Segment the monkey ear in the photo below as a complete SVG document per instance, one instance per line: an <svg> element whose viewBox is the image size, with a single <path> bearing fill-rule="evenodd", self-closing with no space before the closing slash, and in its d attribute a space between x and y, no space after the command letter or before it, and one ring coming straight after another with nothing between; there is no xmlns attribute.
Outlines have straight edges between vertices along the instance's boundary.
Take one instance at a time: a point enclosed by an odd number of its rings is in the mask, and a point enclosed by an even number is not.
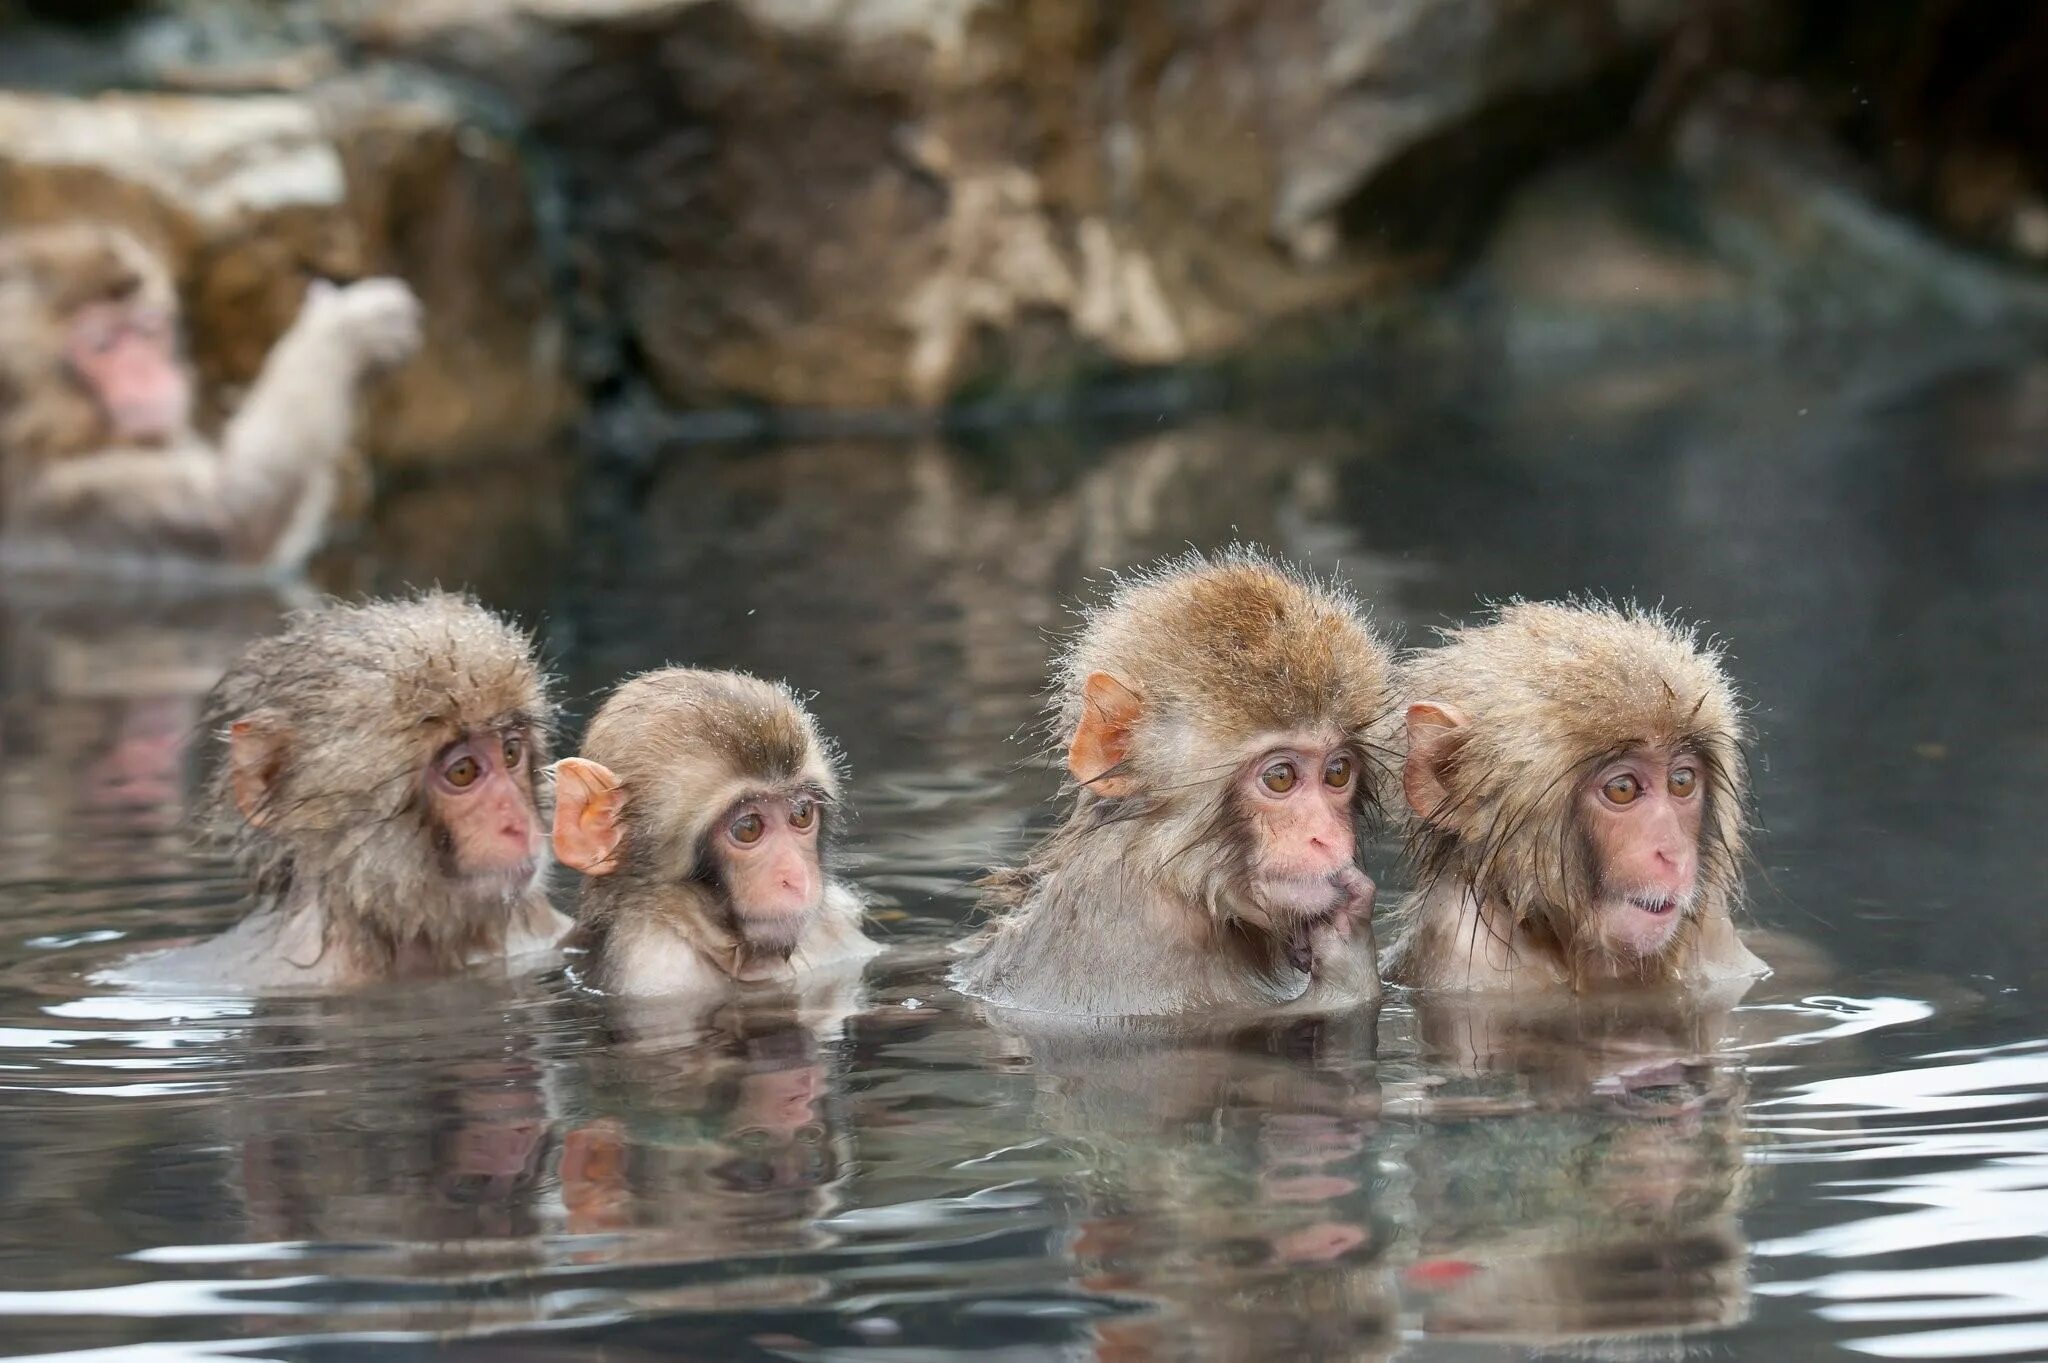
<svg viewBox="0 0 2048 1363"><path fill-rule="evenodd" d="M605 766L583 758L564 758L555 764L555 806L551 839L556 860L587 875L606 875L617 869L616 854L625 833L621 816L629 795L619 778Z"/></svg>
<svg viewBox="0 0 2048 1363"><path fill-rule="evenodd" d="M228 778L233 801L251 826L262 827L268 823L273 812L268 801L289 753L290 730L272 715L256 714L233 721L228 730Z"/></svg>
<svg viewBox="0 0 2048 1363"><path fill-rule="evenodd" d="M1466 716L1456 708L1432 702L1411 704L1405 715L1408 752L1403 771L1403 791L1409 807L1419 818L1455 830L1459 812L1450 806L1450 796L1445 777L1457 730L1467 723Z"/></svg>
<svg viewBox="0 0 2048 1363"><path fill-rule="evenodd" d="M1143 701L1137 693L1109 673L1094 672L1084 680L1082 714L1067 754L1069 772L1079 784L1106 798L1123 798L1135 788L1131 776L1114 771L1128 756L1130 733L1142 713Z"/></svg>

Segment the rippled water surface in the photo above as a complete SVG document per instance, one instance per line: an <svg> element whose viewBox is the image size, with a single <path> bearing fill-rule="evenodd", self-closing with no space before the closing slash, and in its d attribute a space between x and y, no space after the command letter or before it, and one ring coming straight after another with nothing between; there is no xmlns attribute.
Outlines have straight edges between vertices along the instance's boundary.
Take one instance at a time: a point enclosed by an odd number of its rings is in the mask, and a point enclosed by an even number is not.
<svg viewBox="0 0 2048 1363"><path fill-rule="evenodd" d="M2048 1357L2048 904L2048 696L2048 364L2018 357L1897 353L1677 363L1625 373L1313 380L1311 398L1127 431L677 453L562 544L546 528L490 529L497 499L571 504L543 482L405 495L327 580L356 587L461 580L542 625L578 714L619 674L672 660L747 666L808 688L855 769L849 868L880 902L889 951L846 996L805 1017L774 1000L720 1014L710 1043L683 1045L656 1016L609 1014L553 978L404 988L330 1000L134 999L82 981L125 951L232 921L237 888L182 844L183 756L198 691L279 609L269 598L144 605L15 592L4 601L0 782L0 1353L127 1356L817 1359L1519 1358ZM1393 998L1377 1017L1182 1037L1018 1036L991 1028L941 985L941 948L975 912L969 877L1024 845L1054 787L1027 740L1050 631L1089 573L1237 533L1343 572L1410 641L1489 596L1596 589L1679 603L1727 635L1758 712L1757 789L1767 827L1752 880L1755 927L1779 972L1737 1003L1635 1016L1485 1017Z"/></svg>

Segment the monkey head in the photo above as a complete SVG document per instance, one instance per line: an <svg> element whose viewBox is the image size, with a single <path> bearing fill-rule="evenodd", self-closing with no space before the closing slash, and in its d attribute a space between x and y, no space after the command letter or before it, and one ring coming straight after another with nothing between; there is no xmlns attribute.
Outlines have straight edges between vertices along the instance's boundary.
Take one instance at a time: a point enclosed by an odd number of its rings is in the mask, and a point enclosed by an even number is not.
<svg viewBox="0 0 2048 1363"><path fill-rule="evenodd" d="M1567 960L1645 974L1674 965L1705 913L1728 911L1739 894L1746 796L1742 705L1721 664L1720 652L1689 629L1655 612L1598 605L1517 603L1505 606L1489 624L1447 631L1443 647L1415 656L1408 669L1406 800L1418 824L1413 843L1425 886L1448 876L1472 889L1482 904L1555 940Z"/></svg>
<svg viewBox="0 0 2048 1363"><path fill-rule="evenodd" d="M1339 916L1370 918L1374 886L1360 867L1360 823L1376 809L1383 781L1367 736L1392 699L1388 650L1368 631L1355 601L1331 585L1306 579L1248 549L1236 548L1210 559L1195 554L1121 581L1105 604L1091 612L1059 663L1054 719L1079 796L1069 836L1122 821L1146 845L1130 864L1157 870L1172 898L1206 909L1211 918L1269 930L1302 955L1310 928Z"/></svg>
<svg viewBox="0 0 2048 1363"><path fill-rule="evenodd" d="M789 688L737 673L675 668L645 674L620 687L593 718L580 755L557 764L553 842L558 861L595 878L585 889L606 912L645 911L670 919L686 937L717 948L748 978L747 962L783 961L824 909L826 884L821 850L827 809L839 796L838 756Z"/></svg>
<svg viewBox="0 0 2048 1363"><path fill-rule="evenodd" d="M189 429L194 387L178 352L177 301L170 277L161 264L131 235L107 227L71 226L23 230L0 242L0 333L8 336L9 354L0 360L0 445L44 458L112 447L168 444Z"/></svg>
<svg viewBox="0 0 2048 1363"><path fill-rule="evenodd" d="M210 825L254 877L261 897L313 894L333 929L355 934L354 948L431 956L452 966L539 883L545 832L537 806L535 772L544 763L552 708L527 635L467 598L432 592L409 600L323 607L294 617L283 632L250 648L207 697L206 722L227 749L209 783Z"/></svg>

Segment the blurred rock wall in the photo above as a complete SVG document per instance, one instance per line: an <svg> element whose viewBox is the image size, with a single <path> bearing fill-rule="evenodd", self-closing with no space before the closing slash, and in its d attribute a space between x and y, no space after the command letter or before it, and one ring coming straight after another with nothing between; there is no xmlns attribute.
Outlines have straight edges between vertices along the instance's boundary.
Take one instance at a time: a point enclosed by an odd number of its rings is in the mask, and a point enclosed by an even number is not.
<svg viewBox="0 0 2048 1363"><path fill-rule="evenodd" d="M637 391L657 407L927 408L984 392L1065 386L1133 368L1210 361L1424 303L1536 347L1642 337L1646 327L1783 330L1943 313L1968 320L2048 313L2037 283L1956 253L1884 214L1881 187L1823 136L1830 116L1768 70L1836 40L1783 7L1728 0L291 0L188 0L92 6L95 28L60 4L1 1L0 224L92 214L128 222L167 252L191 300L196 355L225 398L250 377L309 275L404 274L427 299L431 342L372 423L374 452L390 466L437 465L542 442L580 409ZM2033 220L2023 176L2003 210L2022 244Z"/></svg>

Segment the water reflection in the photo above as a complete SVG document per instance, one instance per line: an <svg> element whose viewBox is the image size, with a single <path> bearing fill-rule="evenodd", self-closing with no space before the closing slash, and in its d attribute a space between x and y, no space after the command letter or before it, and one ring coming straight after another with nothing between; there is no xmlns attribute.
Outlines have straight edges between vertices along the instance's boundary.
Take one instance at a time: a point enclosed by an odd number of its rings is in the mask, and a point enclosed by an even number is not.
<svg viewBox="0 0 2048 1363"><path fill-rule="evenodd" d="M544 626L576 708L624 674L674 659L790 677L853 757L849 871L883 902L887 955L844 997L764 997L692 1017L611 1010L559 980L462 981L327 1001L135 1000L83 984L85 972L156 940L217 930L240 913L239 889L183 849L181 739L218 667L284 603L0 600L0 1353L132 1345L290 1357L417 1352L497 1358L1146 1358L1626 1356L2036 1355L2048 1297L2033 1200L2043 1158L2039 827L2048 762L2034 690L2048 633L2042 361L1918 349L1847 356L1733 357L1509 381L1487 368L1324 377L1314 403L1204 417L1177 429L1012 437L974 447L846 441L753 451L675 450L622 514L564 542L560 483L540 524L494 536L478 500L407 489L380 532L326 565L333 587L467 582ZM1099 570L1243 533L1348 576L1410 638L1486 594L1598 587L1686 604L1736 640L1736 671L1760 702L1758 916L1826 948L1812 972L1695 1009L1491 1013L1396 997L1377 1018L1203 1035L1075 1034L982 1015L943 988L943 949L973 915L972 875L1027 843L1055 785L1028 740L1059 602Z"/></svg>
<svg viewBox="0 0 2048 1363"><path fill-rule="evenodd" d="M1634 1357L1681 1352L1680 1336L1738 1325L1749 1314L1748 1241L1739 1222L1752 1182L1746 1161L1745 1074L1720 1048L1745 981L1716 998L1683 1001L1589 1000L1573 1004L1418 997L1414 1021L1423 1056L1434 1061L1420 1106L1427 1125L1408 1153L1421 1238L1403 1281L1415 1299L1421 1328L1432 1339L1497 1339L1544 1346L1628 1340Z"/></svg>
<svg viewBox="0 0 2048 1363"><path fill-rule="evenodd" d="M1133 1021L1113 1028L1076 1028L1070 1021L990 1010L995 1062L1029 1072L1035 1092L1031 1124L1085 1159L1086 1175L1070 1184L1066 1246L1078 1287L1145 1309L1096 1325L1093 1356L1106 1360L1224 1357L1385 1358L1394 1352L1395 1303L1386 1257L1396 1235L1373 1168L1379 1117L1372 1014L1212 1033Z"/></svg>
<svg viewBox="0 0 2048 1363"><path fill-rule="evenodd" d="M559 1178L564 1227L580 1238L571 1255L578 1264L717 1263L719 1277L694 1296L662 1295L666 1305L793 1302L825 1294L818 1278L778 1271L785 1252L820 1248L831 1241L818 1227L838 1206L838 1189L854 1161L840 1098L844 1068L834 1042L863 1001L857 980L840 980L803 994L771 989L722 1003L706 1015L685 1018L645 1000L600 1005L608 1047L588 1060L567 1106Z"/></svg>

